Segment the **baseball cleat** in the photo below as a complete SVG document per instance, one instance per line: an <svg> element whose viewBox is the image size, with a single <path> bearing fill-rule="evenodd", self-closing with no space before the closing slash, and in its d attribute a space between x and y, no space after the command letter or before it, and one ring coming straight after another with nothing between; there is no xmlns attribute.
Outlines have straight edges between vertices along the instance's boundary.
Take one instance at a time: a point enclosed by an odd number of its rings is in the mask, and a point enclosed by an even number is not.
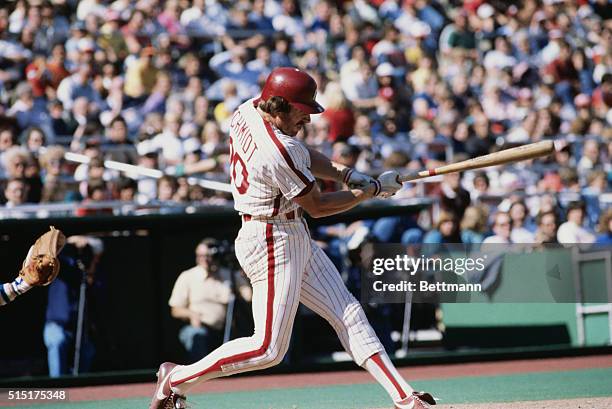
<svg viewBox="0 0 612 409"><path fill-rule="evenodd" d="M413 392L411 396L408 397L402 401L395 404L395 409L429 409L431 405L436 405L435 399L428 393L424 392Z"/></svg>
<svg viewBox="0 0 612 409"><path fill-rule="evenodd" d="M159 369L156 375L158 379L155 391L149 409L181 409L186 408L185 402L186 398L173 392L170 385L170 375L172 370L178 365L170 362L165 362L160 365Z"/></svg>

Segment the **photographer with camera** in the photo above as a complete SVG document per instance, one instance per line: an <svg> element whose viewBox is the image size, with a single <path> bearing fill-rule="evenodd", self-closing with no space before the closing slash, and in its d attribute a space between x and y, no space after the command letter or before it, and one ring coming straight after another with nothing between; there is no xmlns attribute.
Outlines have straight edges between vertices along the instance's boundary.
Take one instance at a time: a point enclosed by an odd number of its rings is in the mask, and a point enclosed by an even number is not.
<svg viewBox="0 0 612 409"><path fill-rule="evenodd" d="M95 354L95 347L91 337L95 320L88 319L91 305L90 300L96 285L95 273L98 262L104 250L103 241L98 238L87 236L72 236L67 238L67 243L59 257L61 265L61 270L57 278L49 287L49 291L45 325L43 335L45 345L47 349L47 357L50 377L57 377L69 374L76 374L89 371Z"/></svg>
<svg viewBox="0 0 612 409"><path fill-rule="evenodd" d="M233 254L231 250L224 249L222 243L210 238L201 241L197 246L195 252L197 265L192 268L181 273L174 286L169 302L172 317L189 323L182 327L179 333L179 338L186 350L191 361L197 361L222 343L223 337L223 331L226 320L228 305L234 297L234 291L232 287L232 274L236 273L229 268L229 263L223 258L228 254ZM247 302L251 300L252 292L248 284L240 274L234 274L236 293Z"/></svg>

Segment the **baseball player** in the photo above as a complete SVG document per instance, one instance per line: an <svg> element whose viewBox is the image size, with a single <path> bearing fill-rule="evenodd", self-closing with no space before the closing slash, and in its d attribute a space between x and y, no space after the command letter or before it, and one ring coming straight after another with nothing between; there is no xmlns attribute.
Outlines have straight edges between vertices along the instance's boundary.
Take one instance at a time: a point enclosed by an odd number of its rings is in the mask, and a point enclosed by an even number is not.
<svg viewBox="0 0 612 409"><path fill-rule="evenodd" d="M230 131L231 183L235 207L242 217L242 226L235 241L236 255L253 286L253 315L255 327L253 336L229 341L196 363L184 366L168 362L161 364L157 376L159 380L149 409L185 408L185 397L190 388L199 382L243 372L268 368L281 362L288 348L294 319L300 301L327 320L336 331L346 351L385 388L398 409L423 409L436 402L429 394L415 392L400 375L392 363L367 320L361 305L347 290L337 270L322 250L310 237L308 228L302 215L304 210L314 217L323 217L343 212L374 196L389 197L401 188L397 172L389 171L375 179L333 162L319 152L306 146L294 137L310 119L310 115L322 113L324 109L315 101L316 83L308 74L294 68L277 68L268 76L260 98L248 100L238 107L231 119ZM315 177L344 182L351 189L323 194L315 182Z"/></svg>

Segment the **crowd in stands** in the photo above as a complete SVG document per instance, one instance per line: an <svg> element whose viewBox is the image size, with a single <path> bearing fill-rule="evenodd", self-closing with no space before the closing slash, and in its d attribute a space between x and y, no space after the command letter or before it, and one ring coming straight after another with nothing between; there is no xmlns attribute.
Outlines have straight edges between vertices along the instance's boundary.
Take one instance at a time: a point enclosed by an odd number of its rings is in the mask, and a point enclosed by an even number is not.
<svg viewBox="0 0 612 409"><path fill-rule="evenodd" d="M235 0L14 0L0 10L0 174L3 217L24 217L17 209L22 204L75 202L92 203L113 200L137 203L227 203L232 197L188 183L188 174L227 182L229 168L227 135L230 116L239 103L258 95L268 73L277 66L296 66L308 71L319 84L318 100L327 109L298 136L338 161L374 175L387 168L422 169L544 139L555 139L561 148L553 157L440 178L424 185L407 184L396 198L431 196L441 208L427 220L407 216L362 223L376 240L403 242L576 242L611 241L610 189L612 176L612 8L607 0L524 0L517 2L473 0ZM108 160L161 170L167 175L157 179L104 167ZM337 226L317 232L322 239L348 243L361 226Z"/></svg>

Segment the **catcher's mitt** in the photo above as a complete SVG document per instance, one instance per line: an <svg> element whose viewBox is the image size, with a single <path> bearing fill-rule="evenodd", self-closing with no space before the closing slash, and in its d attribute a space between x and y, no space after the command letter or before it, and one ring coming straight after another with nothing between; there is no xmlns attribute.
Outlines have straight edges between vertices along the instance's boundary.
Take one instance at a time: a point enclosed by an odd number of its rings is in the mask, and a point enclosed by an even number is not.
<svg viewBox="0 0 612 409"><path fill-rule="evenodd" d="M38 238L34 245L30 249L21 269L20 274L27 283L33 286L44 286L48 285L55 279L59 272L60 264L57 256L65 245L66 239L63 233L50 225L50 230Z"/></svg>

